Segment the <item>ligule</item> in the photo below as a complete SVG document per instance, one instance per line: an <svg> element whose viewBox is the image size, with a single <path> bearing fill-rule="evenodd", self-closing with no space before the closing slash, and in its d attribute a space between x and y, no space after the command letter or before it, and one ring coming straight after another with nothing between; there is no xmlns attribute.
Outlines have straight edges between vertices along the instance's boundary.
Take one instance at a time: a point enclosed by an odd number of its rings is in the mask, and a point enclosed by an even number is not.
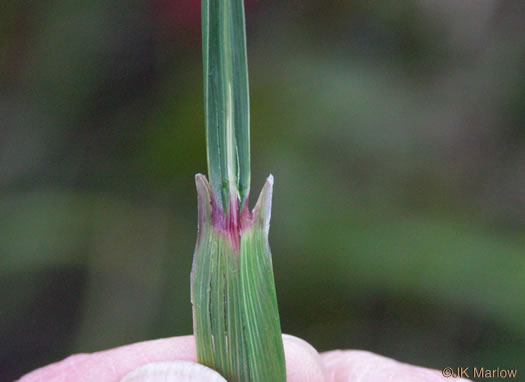
<svg viewBox="0 0 525 382"><path fill-rule="evenodd" d="M240 248L234 248L230 236L225 234L223 227L214 224L213 214L217 213L212 190L205 178L199 174L196 179L199 198L199 231L192 272L192 299L194 311L194 325L197 347L197 354L199 362L218 371L230 382L264 382L271 381L280 382L286 380L284 356L272 267L271 256L268 243L268 233L273 179L270 177L264 187L259 200L253 212L241 220L244 224L239 231L240 239Z"/></svg>

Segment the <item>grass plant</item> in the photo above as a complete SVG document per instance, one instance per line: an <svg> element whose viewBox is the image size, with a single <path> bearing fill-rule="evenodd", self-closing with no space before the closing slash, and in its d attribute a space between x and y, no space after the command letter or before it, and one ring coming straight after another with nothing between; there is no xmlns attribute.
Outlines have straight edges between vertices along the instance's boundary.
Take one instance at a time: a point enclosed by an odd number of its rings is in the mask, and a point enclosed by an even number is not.
<svg viewBox="0 0 525 382"><path fill-rule="evenodd" d="M206 135L209 181L201 174L196 175L199 217L199 229L191 277L194 328L199 362L218 371L230 382L280 382L286 380L285 363L268 235L273 184L273 176L268 177L254 209L250 211L248 205L250 189L250 115L244 7L243 0L202 0L202 22Z"/></svg>

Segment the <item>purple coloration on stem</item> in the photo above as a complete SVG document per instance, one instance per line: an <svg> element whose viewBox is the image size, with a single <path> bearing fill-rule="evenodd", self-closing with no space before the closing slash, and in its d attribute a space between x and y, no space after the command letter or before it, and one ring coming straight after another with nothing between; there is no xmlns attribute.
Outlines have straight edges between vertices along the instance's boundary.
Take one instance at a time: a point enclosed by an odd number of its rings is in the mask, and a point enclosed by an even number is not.
<svg viewBox="0 0 525 382"><path fill-rule="evenodd" d="M248 197L241 212L239 210L239 201L237 195L233 192L230 193L230 200L229 204L230 208L227 214L225 213L216 201L216 199L212 191L211 196L211 220L213 228L229 238L236 253L239 253L240 245L240 236L242 232L253 224L253 215L248 208Z"/></svg>
<svg viewBox="0 0 525 382"><path fill-rule="evenodd" d="M197 188L199 196L199 226L201 227L211 222L211 226L217 232L227 237L230 241L235 252L239 254L240 248L240 238L243 232L251 228L257 219L261 218L264 226L269 225L269 217L271 202L271 198L273 183L273 177L270 175L262 191L258 201L253 211L249 211L248 204L249 194L241 211L239 211L239 199L237 194L234 190L230 194L229 212L225 214L217 201L209 184L204 175L198 174L196 177Z"/></svg>

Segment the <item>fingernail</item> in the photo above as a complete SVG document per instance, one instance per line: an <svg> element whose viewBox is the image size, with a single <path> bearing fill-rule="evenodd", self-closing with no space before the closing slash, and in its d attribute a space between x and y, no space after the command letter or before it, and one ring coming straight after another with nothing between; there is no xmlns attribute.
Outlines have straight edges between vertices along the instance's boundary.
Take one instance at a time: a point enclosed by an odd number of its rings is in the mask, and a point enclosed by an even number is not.
<svg viewBox="0 0 525 382"><path fill-rule="evenodd" d="M134 370L122 378L119 382L207 382L226 382L226 380L217 372L207 367L194 362L184 361L166 361L146 364Z"/></svg>

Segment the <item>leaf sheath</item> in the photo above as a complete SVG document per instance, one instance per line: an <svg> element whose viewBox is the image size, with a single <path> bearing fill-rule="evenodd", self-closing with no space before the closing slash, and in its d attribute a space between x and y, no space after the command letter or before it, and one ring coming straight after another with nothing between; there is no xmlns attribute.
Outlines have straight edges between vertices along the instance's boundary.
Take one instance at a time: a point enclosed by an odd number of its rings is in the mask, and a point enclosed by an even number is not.
<svg viewBox="0 0 525 382"><path fill-rule="evenodd" d="M273 179L269 178L264 187L254 211L244 216L244 225L240 231L240 247L235 248L228 233L214 223L214 198L211 188L203 175L197 175L196 180L199 197L199 231L191 278L194 327L199 362L216 370L230 382L286 382L284 355L273 274L271 256L267 239L270 215L271 197Z"/></svg>

